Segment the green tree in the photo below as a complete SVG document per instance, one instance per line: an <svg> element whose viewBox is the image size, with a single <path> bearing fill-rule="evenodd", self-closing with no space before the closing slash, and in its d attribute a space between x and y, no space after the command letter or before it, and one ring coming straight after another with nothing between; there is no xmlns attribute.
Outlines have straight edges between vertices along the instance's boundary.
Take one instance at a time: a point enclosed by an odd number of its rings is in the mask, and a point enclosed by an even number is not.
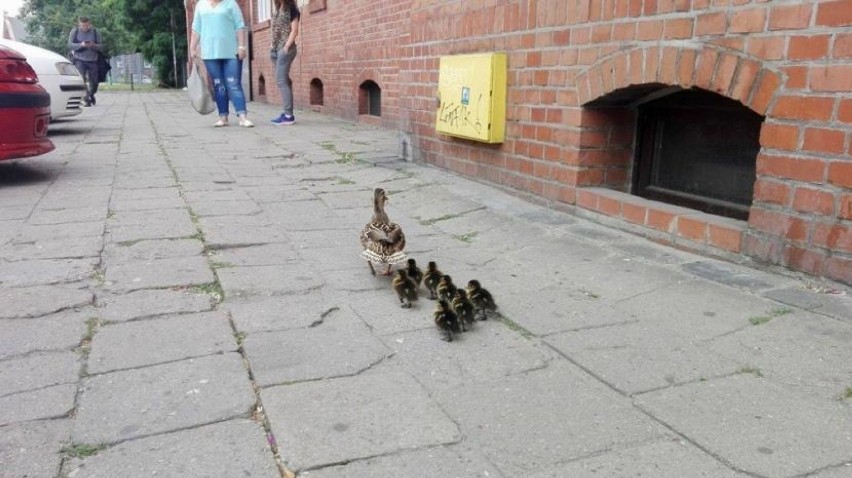
<svg viewBox="0 0 852 478"><path fill-rule="evenodd" d="M181 86L182 75L176 73L173 67L175 62L179 67L186 63L187 42L186 31L186 18L183 0L110 0L115 1L117 10L121 13L122 17L133 20L127 26L128 30L132 32L137 42L138 49L148 61L154 64L158 72L160 83L171 86ZM173 61L173 43L177 59Z"/></svg>
<svg viewBox="0 0 852 478"><path fill-rule="evenodd" d="M187 46L185 13L183 0L26 0L20 13L30 35L28 42L54 51L64 55L68 54L67 44L70 33L76 25L78 16L88 16L102 37L105 45L105 53L110 56L140 52L146 60L155 65L161 85L175 86L180 84L183 76L174 72L174 64L185 65ZM173 41L177 58L173 60Z"/></svg>
<svg viewBox="0 0 852 478"><path fill-rule="evenodd" d="M68 54L67 44L70 33L77 23L78 16L88 16L103 39L107 56L133 52L135 42L133 33L124 27L128 22L120 15L116 15L115 0L86 1L82 0L26 0L22 7L21 13L30 36L28 42L64 55Z"/></svg>

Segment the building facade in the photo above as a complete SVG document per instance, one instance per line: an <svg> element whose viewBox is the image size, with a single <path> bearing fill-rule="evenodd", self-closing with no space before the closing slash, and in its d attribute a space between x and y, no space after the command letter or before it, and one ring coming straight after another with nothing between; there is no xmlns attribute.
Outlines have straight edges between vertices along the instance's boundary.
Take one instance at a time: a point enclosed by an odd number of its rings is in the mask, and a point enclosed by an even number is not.
<svg viewBox="0 0 852 478"><path fill-rule="evenodd" d="M507 186L554 207L563 208L677 247L725 257L773 264L852 284L852 0L395 0L301 0L302 27L297 58L291 74L297 107L399 130L406 155L465 175ZM505 139L496 145L436 133L441 101L437 96L441 57L486 52L508 53ZM268 58L269 26L266 0L247 0L242 4L253 33L251 88L255 100L279 102L272 64Z"/></svg>

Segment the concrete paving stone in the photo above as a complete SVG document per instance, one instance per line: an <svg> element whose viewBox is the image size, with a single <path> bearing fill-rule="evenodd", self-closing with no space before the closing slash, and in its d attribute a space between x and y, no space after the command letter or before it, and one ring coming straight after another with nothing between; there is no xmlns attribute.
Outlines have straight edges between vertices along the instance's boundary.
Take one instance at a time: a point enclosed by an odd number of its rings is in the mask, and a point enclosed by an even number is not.
<svg viewBox="0 0 852 478"><path fill-rule="evenodd" d="M281 477L262 427L248 420L237 419L191 429L121 443L84 459L73 460L64 466L64 476L71 478L108 478L140 476L172 476L185 478L220 477L232 477L243 476L276 478Z"/></svg>
<svg viewBox="0 0 852 478"><path fill-rule="evenodd" d="M39 202L39 207L45 209L60 209L67 208L69 204L78 207L103 207L105 211L112 193L112 188L107 185L76 185L72 184L64 185L60 183L48 189L45 195Z"/></svg>
<svg viewBox="0 0 852 478"><path fill-rule="evenodd" d="M354 375L387 358L390 352L355 315L350 313L330 316L319 325L310 328L249 334L243 343L256 383L263 387L280 384Z"/></svg>
<svg viewBox="0 0 852 478"><path fill-rule="evenodd" d="M327 247L316 248L309 246L299 249L299 255L304 261L304 265L315 269L320 272L345 270L355 268L367 270L366 260L361 256L363 249L356 241L357 237L350 234L351 241L338 247L331 248Z"/></svg>
<svg viewBox="0 0 852 478"><path fill-rule="evenodd" d="M79 355L70 351L57 351L31 354L20 358L0 361L0 395L5 395L34 390L51 386L77 382L81 363Z"/></svg>
<svg viewBox="0 0 852 478"><path fill-rule="evenodd" d="M743 329L735 333L719 337L708 344L709 349L727 358L757 369L766 377L790 387L800 388L803 393L811 393L828 400L837 399L852 382L852 346L852 325L802 311L771 318L769 322Z"/></svg>
<svg viewBox="0 0 852 478"><path fill-rule="evenodd" d="M73 409L77 388L77 384L63 384L54 386L7 395L0 397L0 430L6 425L36 420L64 417Z"/></svg>
<svg viewBox="0 0 852 478"><path fill-rule="evenodd" d="M750 476L732 470L694 446L684 441L674 441L668 440L645 443L635 447L610 451L603 454L581 459L546 471L532 474L527 478L560 478L564 477L581 478L601 477L620 478L646 477L661 478L681 478L685 477L702 478L743 478Z"/></svg>
<svg viewBox="0 0 852 478"><path fill-rule="evenodd" d="M449 478L499 478L503 476L478 453L472 450L465 449L461 446L437 446L359 460L342 465L301 472L298 476L306 478L337 478L341 477L386 478L429 476Z"/></svg>
<svg viewBox="0 0 852 478"><path fill-rule="evenodd" d="M785 307L766 299L748 294L739 294L732 288L697 279L683 282L660 288L646 294L618 302L615 306L618 310L632 314L646 324L655 324L660 327L679 332L680 335L695 341L704 341L751 326L751 321L766 316L773 316L784 313Z"/></svg>
<svg viewBox="0 0 852 478"><path fill-rule="evenodd" d="M148 240L127 244L108 243L104 249L105 261L107 265L114 265L118 263L140 261L197 256L201 256L204 251L204 244L198 239L164 239L162 240Z"/></svg>
<svg viewBox="0 0 852 478"><path fill-rule="evenodd" d="M71 429L71 420L65 419L60 419L16 424L0 428L0 476L11 478L15 477L38 478L52 478L58 476L61 462L60 451L69 438Z"/></svg>
<svg viewBox="0 0 852 478"><path fill-rule="evenodd" d="M8 203L4 200L3 202L4 206L0 211L0 224L4 224L13 220L23 220L29 217L33 210L33 205L29 204L17 206L7 206Z"/></svg>
<svg viewBox="0 0 852 478"><path fill-rule="evenodd" d="M0 288L0 319L39 317L66 309L77 308L94 303L94 294L87 290L74 288L69 286L33 286L16 288L8 287Z"/></svg>
<svg viewBox="0 0 852 478"><path fill-rule="evenodd" d="M187 206L185 201L179 197L156 197L152 198L131 199L116 200L114 197L111 206L111 210L118 214L122 214L127 212L146 211L157 211L169 209L185 209ZM174 189L172 188L153 188L146 191L165 189Z"/></svg>
<svg viewBox="0 0 852 478"><path fill-rule="evenodd" d="M372 197L372 189L358 185L356 190L350 190L337 192L337 191L323 193L319 194L319 199L330 208L336 211L362 207L365 199Z"/></svg>
<svg viewBox="0 0 852 478"><path fill-rule="evenodd" d="M613 253L597 245L572 237L547 237L531 242L523 242L524 246L514 248L503 255L500 259L512 263L527 264L536 268L541 267L530 263L532 258L546 258L552 266L552 270L569 274L576 266L591 264L609 257L614 257Z"/></svg>
<svg viewBox="0 0 852 478"><path fill-rule="evenodd" d="M841 464L821 471L808 476L815 478L846 478L852 475L852 462Z"/></svg>
<svg viewBox="0 0 852 478"><path fill-rule="evenodd" d="M87 444L105 444L213 423L237 417L247 418L255 404L256 398L239 354L227 353L166 364L98 375L84 380L79 398L72 438L74 443Z"/></svg>
<svg viewBox="0 0 852 478"><path fill-rule="evenodd" d="M103 221L107 219L108 210L105 204L97 206L78 206L72 203L73 208L66 205L60 209L47 209L41 206L35 210L28 220L28 223L34 225L49 225L64 224L80 222Z"/></svg>
<svg viewBox="0 0 852 478"><path fill-rule="evenodd" d="M589 241L600 243L619 243L623 241L626 234L616 230L584 220L568 227L564 229L564 233Z"/></svg>
<svg viewBox="0 0 852 478"><path fill-rule="evenodd" d="M124 175L126 176L116 176L114 185L116 189L148 189L174 187L175 183L175 179L171 176Z"/></svg>
<svg viewBox="0 0 852 478"><path fill-rule="evenodd" d="M752 268L710 259L703 259L685 264L681 268L688 272L712 281L754 292L759 292L764 290L791 285L794 280L763 272Z"/></svg>
<svg viewBox="0 0 852 478"><path fill-rule="evenodd" d="M50 285L75 282L84 280L90 277L95 270L99 262L100 258L83 258L79 259L50 259L28 260L0 263L0 283L4 288L11 287L23 287L39 285Z"/></svg>
<svg viewBox="0 0 852 478"><path fill-rule="evenodd" d="M103 295L98 297L98 304L101 317L107 322L123 322L167 314L189 313L209 311L214 308L213 298L207 294L191 292L187 290L150 289L117 295Z"/></svg>
<svg viewBox="0 0 852 478"><path fill-rule="evenodd" d="M638 321L637 317L623 310L617 309L581 289L561 286L545 287L537 290L501 292L501 287L486 286L497 298L501 315L522 327L530 333L537 336L547 336L561 332L632 323Z"/></svg>
<svg viewBox="0 0 852 478"><path fill-rule="evenodd" d="M228 216L253 215L261 213L262 211L258 204L252 200L236 201L231 201L224 200L220 201L209 201L191 202L189 203L194 213L200 216Z"/></svg>
<svg viewBox="0 0 852 478"><path fill-rule="evenodd" d="M462 437L456 425L452 422L414 379L402 373L361 374L357 376L274 387L263 390L261 394L265 410L285 462L294 470L311 469L411 449L459 442Z"/></svg>
<svg viewBox="0 0 852 478"><path fill-rule="evenodd" d="M665 267L647 264L622 256L609 256L593 263L578 264L570 269L573 277L569 277L573 283L583 289L591 292L605 300L622 300L641 295L676 284L692 280L691 277Z"/></svg>
<svg viewBox="0 0 852 478"><path fill-rule="evenodd" d="M503 228L509 231L518 231L517 224L513 224L515 221L507 217L496 214L484 206L479 206L478 208L439 220L437 220L432 224L434 228L442 233L454 236L462 236L466 234L475 233L477 237L495 229L499 229ZM530 233L529 230L523 232Z"/></svg>
<svg viewBox="0 0 852 478"><path fill-rule="evenodd" d="M170 315L159 318L105 326L96 332L91 344L91 350L88 361L88 373L93 374L157 364L237 350L237 344L226 315L221 312L208 312L203 313L180 315Z"/></svg>
<svg viewBox="0 0 852 478"><path fill-rule="evenodd" d="M180 190L176 187L171 187L140 189L115 189L111 197L111 209L117 209L118 204L123 203L129 206L138 201L153 199L181 199L181 195ZM118 171L124 174L129 174L128 171L123 171L120 166ZM166 171L165 174L172 174Z"/></svg>
<svg viewBox="0 0 852 478"><path fill-rule="evenodd" d="M286 243L290 240L283 229L273 225L258 225L246 224L243 219L217 224L211 224L210 219L221 220L226 216L209 216L200 218L202 229L207 246L212 249L218 249L249 246L272 243ZM253 218L261 216L250 216L247 218ZM228 219L237 217L229 216Z"/></svg>
<svg viewBox="0 0 852 478"><path fill-rule="evenodd" d="M135 226L149 226L153 224L173 224L182 225L186 223L192 224L189 212L185 209L165 209L157 211L124 211L120 213L115 213L109 220L110 229L117 228Z"/></svg>
<svg viewBox="0 0 852 478"><path fill-rule="evenodd" d="M462 334L456 334L452 343L443 341L443 333L435 327L383 337L383 341L393 352L393 361L400 362L402 367L432 392L467 384L495 380L508 376L544 367L556 355L550 350L495 321L476 322L468 331Z"/></svg>
<svg viewBox="0 0 852 478"><path fill-rule="evenodd" d="M217 271L218 278L226 297L261 295L279 295L301 293L324 286L323 280L316 272L300 265L281 265L279 266L262 266L222 268Z"/></svg>
<svg viewBox="0 0 852 478"><path fill-rule="evenodd" d="M353 292L349 294L349 300L348 304L362 320L368 324L377 335L386 335L417 330L427 328L434 328L433 315L436 305L435 301L427 299L425 288L421 287L421 299L413 303L412 309L401 309L396 293L392 291L389 282L385 291L375 291Z"/></svg>
<svg viewBox="0 0 852 478"><path fill-rule="evenodd" d="M668 432L653 420L634 408L628 399L618 394L572 365L558 361L550 363L547 368L483 383L470 384L438 392L435 396L441 405L459 425L467 443L478 448L505 476L527 476L571 460L603 452L626 445L667 436Z"/></svg>
<svg viewBox="0 0 852 478"><path fill-rule="evenodd" d="M313 201L300 201L297 206L290 204L268 204L263 207L267 215L275 224L284 225L286 230L325 230L332 229L338 222L342 222L340 216L336 215L333 210L319 200ZM359 222L362 226L369 221L368 217ZM352 234L357 234L357 230L353 230Z"/></svg>
<svg viewBox="0 0 852 478"><path fill-rule="evenodd" d="M246 201L250 201L251 197L243 189L231 188L232 189L207 191L194 191L185 193L187 201L191 204L195 204L208 202L233 201L239 202Z"/></svg>
<svg viewBox="0 0 852 478"><path fill-rule="evenodd" d="M461 198L452 194L442 186L436 185L403 192L389 196L388 215L393 209L398 208L405 211L407 215L420 222L430 223L448 217L453 217L477 210L483 207L481 203Z"/></svg>
<svg viewBox="0 0 852 478"><path fill-rule="evenodd" d="M381 187L383 183L407 177L403 172L387 168L367 166L346 173L346 178L359 184L370 188Z"/></svg>
<svg viewBox="0 0 852 478"><path fill-rule="evenodd" d="M678 432L690 438L699 446L743 471L764 476L792 477L850 461L852 457L852 416L847 405L836 400L822 400L807 396L801 396L770 380L756 377L752 374L741 374L733 376L643 394L635 399L637 405Z"/></svg>
<svg viewBox="0 0 852 478"><path fill-rule="evenodd" d="M281 296L263 297L250 297L229 299L222 304L223 309L229 311L237 330L242 332L249 333L305 328L327 320L336 320L336 317L355 313L346 305L349 301L347 294L341 293L336 294L321 290L312 291L308 294L294 294Z"/></svg>
<svg viewBox="0 0 852 478"><path fill-rule="evenodd" d="M626 240L622 242L611 244L612 249L626 256L646 262L655 264L666 265L682 265L688 263L695 262L697 255L665 246L651 243L645 239L634 241Z"/></svg>
<svg viewBox="0 0 852 478"><path fill-rule="evenodd" d="M10 243L0 248L0 256L9 261L15 261L39 259L66 259L83 258L100 256L103 248L103 238L96 236L87 236L85 237L73 237L61 239L48 239L24 243Z"/></svg>
<svg viewBox="0 0 852 478"><path fill-rule="evenodd" d="M631 323L621 325L568 332L549 336L544 341L609 385L625 394L634 394L678 384L707 379L735 373L748 364L723 358L688 338L688 331L671 331L667 326L657 327L642 323Z"/></svg>
<svg viewBox="0 0 852 478"><path fill-rule="evenodd" d="M297 184L287 187L272 189L265 187L248 187L244 189L245 191L252 199L261 204L269 203L290 202L307 201L316 200L317 198L313 192L309 191L299 184Z"/></svg>
<svg viewBox="0 0 852 478"><path fill-rule="evenodd" d="M93 221L89 222L81 222L66 224L38 225L23 225L14 241L18 243L23 243L36 242L41 240L60 239L65 239L73 237L86 237L93 236L102 237L105 228L104 221Z"/></svg>
<svg viewBox="0 0 852 478"><path fill-rule="evenodd" d="M196 256L142 261L125 262L117 265L107 265L106 270L106 279L105 288L115 292L131 292L136 290L154 288L163 288L210 284L216 280L205 257Z"/></svg>
<svg viewBox="0 0 852 478"><path fill-rule="evenodd" d="M323 279L327 287L331 290L339 292L354 292L377 291L384 293L389 292L396 298L396 293L391 290L391 279L393 271L390 276L380 276L382 272L387 269L387 265L373 264L378 276L374 277L370 274L370 270L367 266L367 261L360 261L356 259L356 261L338 265L337 267L346 267L345 269L325 270L318 269L318 273ZM304 266L313 267L312 263L305 261ZM397 265L391 268L391 271L401 266ZM336 267L330 263L325 267Z"/></svg>
<svg viewBox="0 0 852 478"><path fill-rule="evenodd" d="M840 290L832 289L828 292L822 292L807 290L797 286L768 291L762 295L766 297L792 306L810 310L819 314L825 315L852 323L852 295Z"/></svg>
<svg viewBox="0 0 852 478"><path fill-rule="evenodd" d="M274 243L244 247L238 247L215 250L211 251L208 255L210 262L220 267L258 266L281 265L297 263L301 260L298 253L295 250L292 245L283 243Z"/></svg>
<svg viewBox="0 0 852 478"><path fill-rule="evenodd" d="M150 222L145 223L133 224L137 219L114 221L108 227L110 241L118 243L155 239L164 239L185 238L195 235L198 231L190 218L187 209L168 209L162 211L175 211L172 217L166 220L161 217L151 218ZM122 215L145 213L146 211L123 212Z"/></svg>
<svg viewBox="0 0 852 478"><path fill-rule="evenodd" d="M193 181L183 180L180 182L181 188L184 192L197 191L228 190L230 190L234 182L234 181L230 179L220 180L217 182L207 179L205 180L201 180Z"/></svg>

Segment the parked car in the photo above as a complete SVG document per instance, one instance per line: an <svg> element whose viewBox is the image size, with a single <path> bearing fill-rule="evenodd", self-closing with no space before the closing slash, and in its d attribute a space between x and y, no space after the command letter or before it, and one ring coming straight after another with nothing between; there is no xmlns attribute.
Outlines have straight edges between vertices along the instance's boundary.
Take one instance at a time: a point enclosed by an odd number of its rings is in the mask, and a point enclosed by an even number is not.
<svg viewBox="0 0 852 478"><path fill-rule="evenodd" d="M82 111L83 100L86 93L86 86L82 76L73 64L66 58L52 51L27 44L6 39L0 39L0 44L13 49L24 55L39 77L39 83L47 90L51 97L51 111L50 116L52 120L59 118L79 115Z"/></svg>
<svg viewBox="0 0 852 478"><path fill-rule="evenodd" d="M46 137L50 118L50 96L42 86L38 84L38 77L35 71L27 62L24 56L16 51L0 45L0 161L4 160L34 156L52 151L56 146Z"/></svg>

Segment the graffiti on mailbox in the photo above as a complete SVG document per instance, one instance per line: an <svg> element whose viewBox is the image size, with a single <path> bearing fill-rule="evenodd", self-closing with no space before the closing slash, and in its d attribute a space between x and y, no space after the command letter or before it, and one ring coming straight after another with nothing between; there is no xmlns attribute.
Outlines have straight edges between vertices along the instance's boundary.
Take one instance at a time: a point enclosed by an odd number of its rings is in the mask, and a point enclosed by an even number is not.
<svg viewBox="0 0 852 478"><path fill-rule="evenodd" d="M470 108L470 89L464 86L459 103L452 101L441 101L439 116L439 121L454 129L465 128L472 128L478 135L482 133L482 124L480 116L480 106L483 99L483 95L479 94L475 101L475 106Z"/></svg>

